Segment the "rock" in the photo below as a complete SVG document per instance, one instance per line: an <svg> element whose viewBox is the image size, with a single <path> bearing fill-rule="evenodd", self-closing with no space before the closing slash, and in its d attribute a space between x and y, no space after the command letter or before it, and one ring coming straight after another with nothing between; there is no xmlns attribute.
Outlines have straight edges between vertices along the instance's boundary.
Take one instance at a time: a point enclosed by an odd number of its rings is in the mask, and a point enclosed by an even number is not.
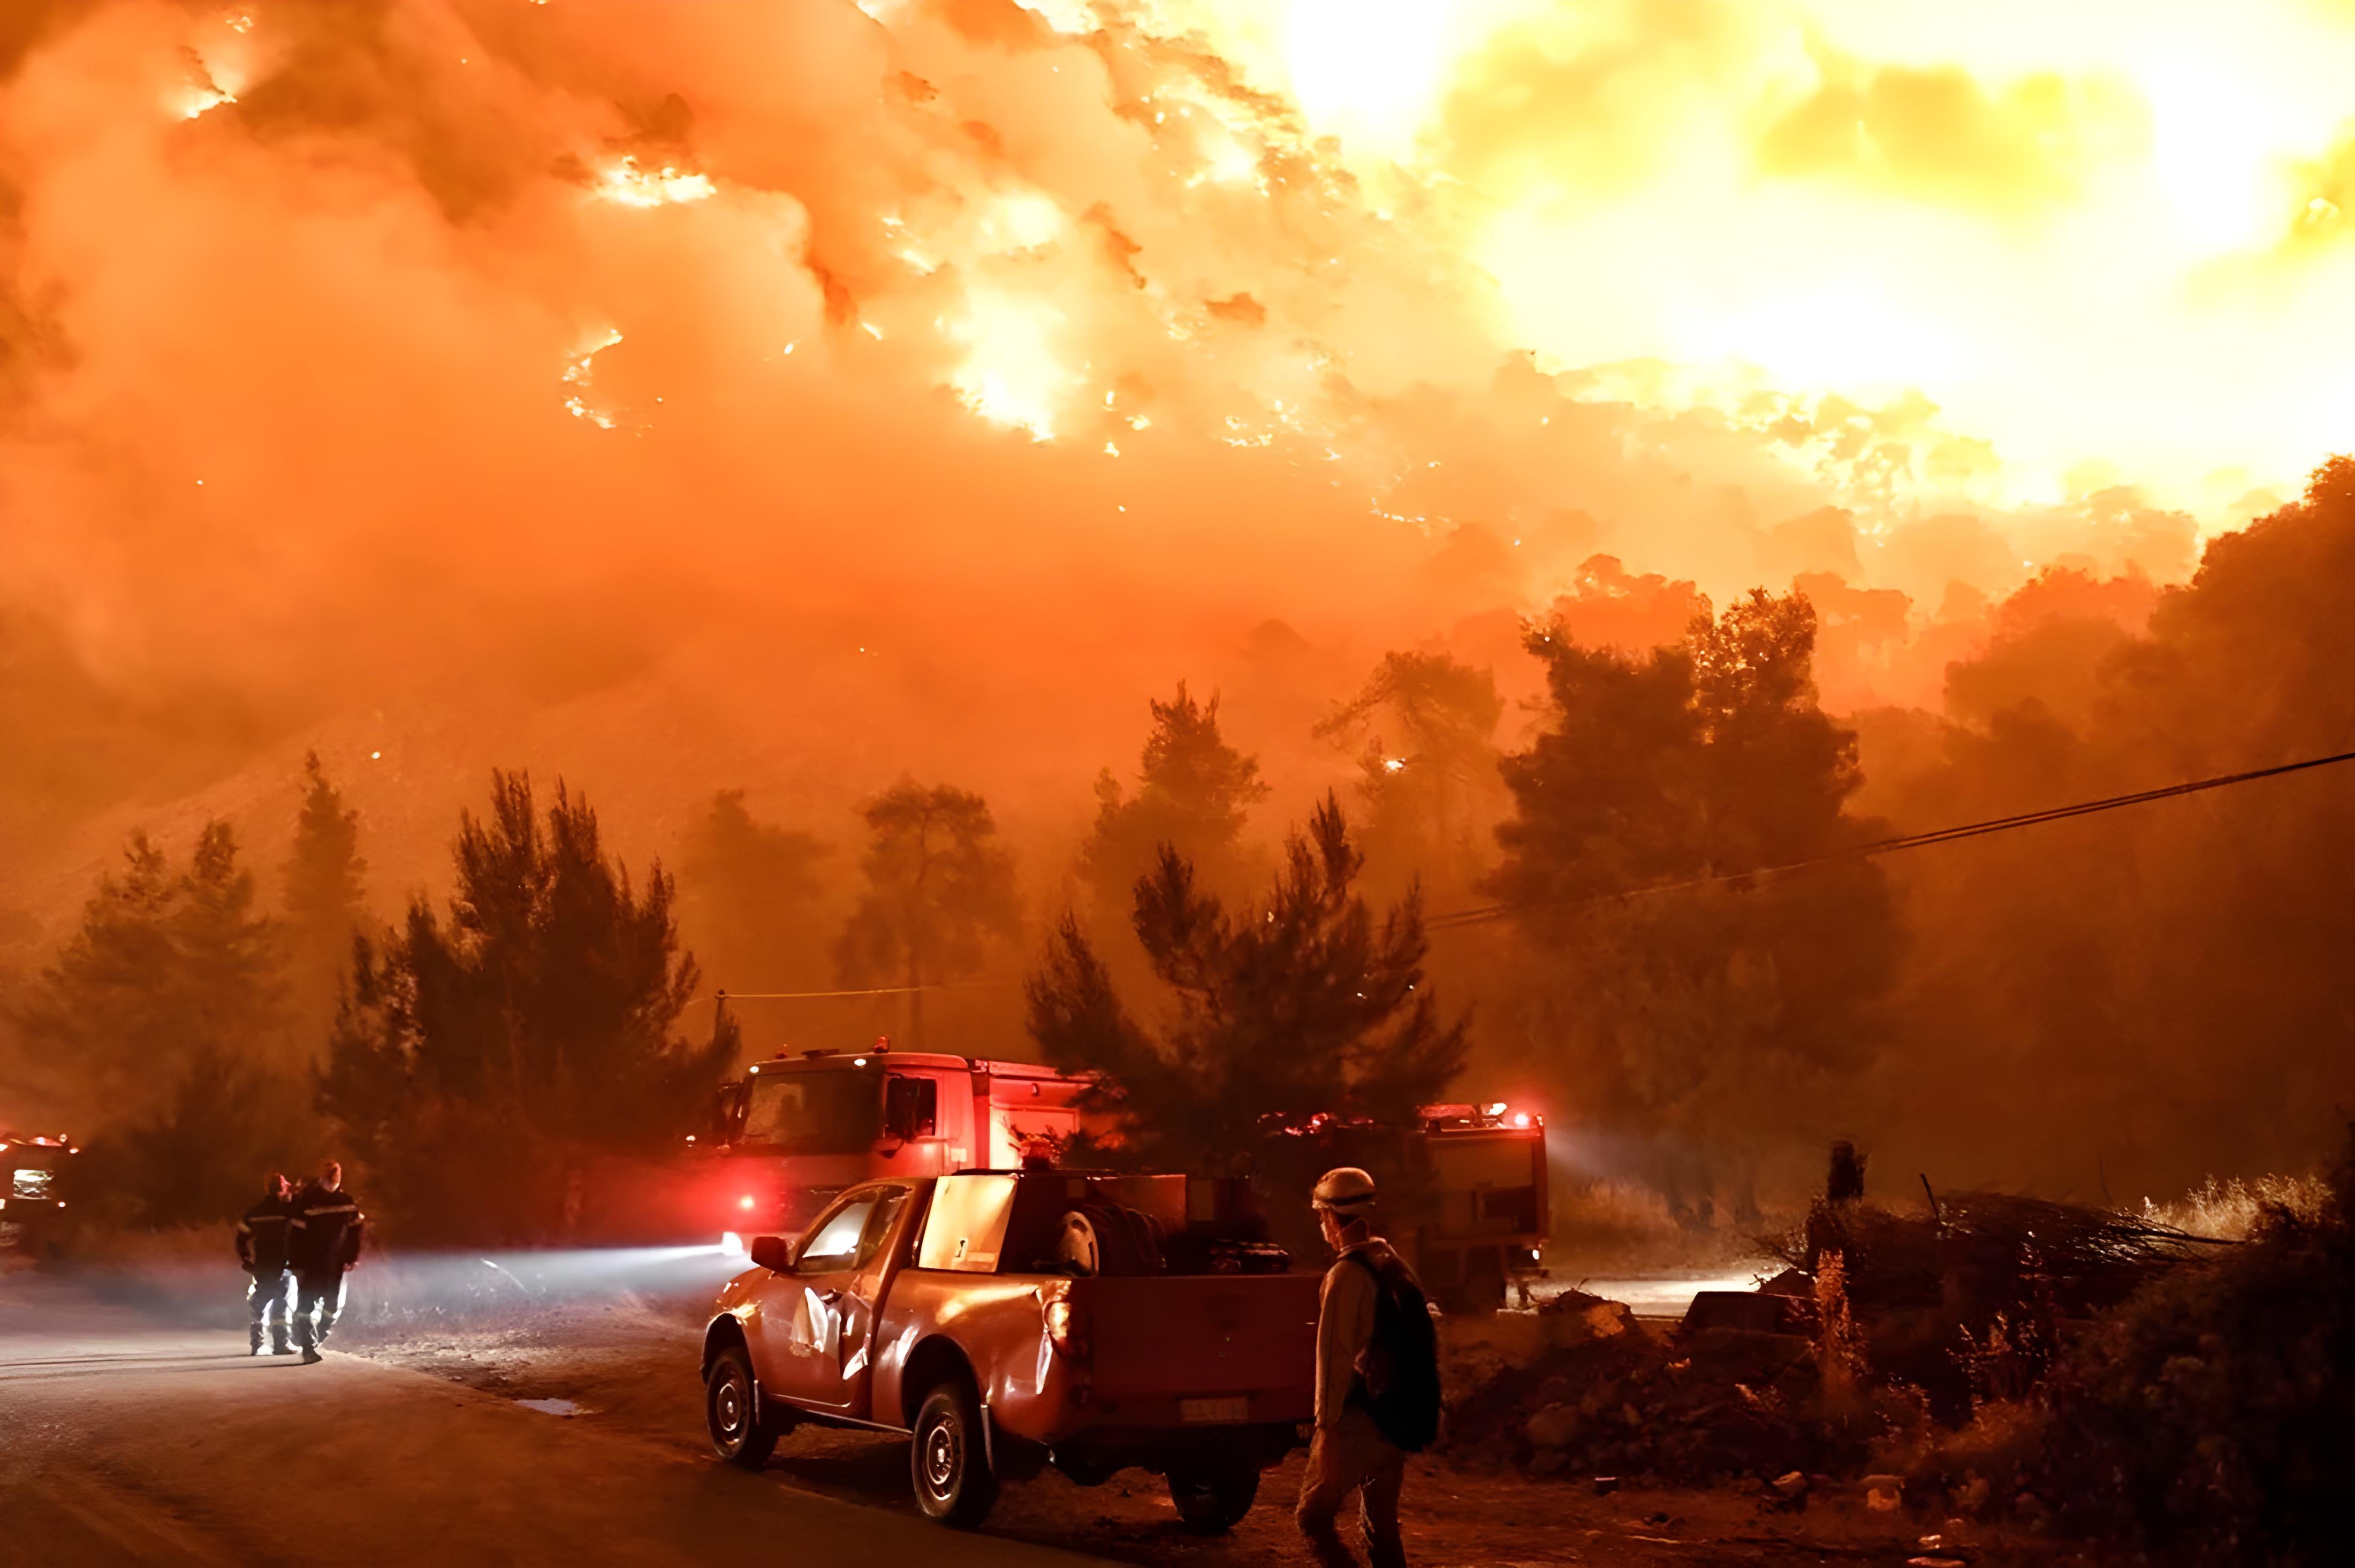
<svg viewBox="0 0 2355 1568"><path fill-rule="evenodd" d="M1769 1485L1775 1492L1785 1497L1806 1493L1809 1488L1808 1479L1804 1472L1794 1470L1774 1479Z"/></svg>
<svg viewBox="0 0 2355 1568"><path fill-rule="evenodd" d="M1529 1403L1537 1409L1549 1405L1574 1402L1578 1397L1577 1390L1571 1379L1561 1376L1551 1376L1540 1382L1531 1395Z"/></svg>
<svg viewBox="0 0 2355 1568"><path fill-rule="evenodd" d="M1620 1485L1620 1478L1615 1476L1595 1476L1593 1480L1593 1488L1596 1496L1608 1496L1616 1491Z"/></svg>
<svg viewBox="0 0 2355 1568"><path fill-rule="evenodd" d="M1536 1315L1547 1344L1556 1349L1572 1349L1593 1341L1615 1339L1636 1329L1632 1312L1627 1305L1573 1291L1564 1293L1541 1305Z"/></svg>
<svg viewBox="0 0 2355 1568"><path fill-rule="evenodd" d="M1885 1473L1865 1477L1862 1482L1868 1509L1877 1512L1895 1512L1902 1507L1903 1478Z"/></svg>
<svg viewBox="0 0 2355 1568"><path fill-rule="evenodd" d="M1703 1291L1696 1295L1683 1320L1683 1332L1689 1336L1720 1328L1760 1334L1808 1334L1816 1322L1816 1305L1812 1297L1765 1292Z"/></svg>
<svg viewBox="0 0 2355 1568"><path fill-rule="evenodd" d="M1991 1487L1987 1479L1973 1474L1968 1477L1963 1485L1953 1489L1950 1496L1951 1506L1956 1513L1967 1518L1977 1518L1984 1512L1991 1497Z"/></svg>
<svg viewBox="0 0 2355 1568"><path fill-rule="evenodd" d="M1567 1289L1541 1303L1536 1310L1541 1317L1566 1314L1581 1314L1594 1306L1606 1305L1605 1298L1574 1289Z"/></svg>
<svg viewBox="0 0 2355 1568"><path fill-rule="evenodd" d="M1546 1405L1529 1418L1524 1427L1524 1435L1532 1446L1541 1451L1565 1449L1573 1443L1585 1421L1576 1406L1562 1403Z"/></svg>

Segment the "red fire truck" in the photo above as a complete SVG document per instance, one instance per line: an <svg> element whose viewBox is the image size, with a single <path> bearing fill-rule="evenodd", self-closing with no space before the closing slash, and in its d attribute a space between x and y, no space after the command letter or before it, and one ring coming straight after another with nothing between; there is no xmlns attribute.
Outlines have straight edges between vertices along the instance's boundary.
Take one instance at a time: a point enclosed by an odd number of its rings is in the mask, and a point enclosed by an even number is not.
<svg viewBox="0 0 2355 1568"><path fill-rule="evenodd" d="M1412 1254L1426 1289L1447 1305L1484 1311L1503 1305L1509 1285L1527 1306L1532 1279L1545 1275L1542 1253L1551 1222L1543 1116L1494 1104L1428 1105L1420 1112L1420 1136L1409 1146L1423 1180Z"/></svg>
<svg viewBox="0 0 2355 1568"><path fill-rule="evenodd" d="M751 1234L793 1235L840 1192L868 1180L1019 1168L1027 1151L1061 1146L1082 1130L1109 1141L1118 1123L1082 1105L1090 1080L1036 1064L894 1051L881 1040L866 1051L812 1050L764 1059L719 1091L712 1127L698 1140L689 1233L720 1234L723 1245L740 1253ZM1389 1211L1392 1241L1404 1249L1433 1296L1454 1309L1492 1310L1544 1273L1542 1252L1550 1224L1543 1117L1500 1104L1426 1105L1403 1140L1406 1192ZM1295 1129L1313 1164L1388 1163L1370 1150L1400 1147L1397 1133L1320 1116Z"/></svg>
<svg viewBox="0 0 2355 1568"><path fill-rule="evenodd" d="M43 1136L0 1131L0 1253L54 1255L64 1248L68 1202L65 1190L72 1158L81 1151L65 1135Z"/></svg>
<svg viewBox="0 0 2355 1568"><path fill-rule="evenodd" d="M812 1050L751 1063L743 1078L721 1086L710 1131L702 1136L694 1202L726 1244L740 1250L745 1235L796 1233L821 1206L849 1187L879 1178L943 1176L969 1168L1014 1168L1039 1140L1060 1145L1082 1129L1085 1080L1035 1064L896 1051L882 1040L864 1051Z"/></svg>

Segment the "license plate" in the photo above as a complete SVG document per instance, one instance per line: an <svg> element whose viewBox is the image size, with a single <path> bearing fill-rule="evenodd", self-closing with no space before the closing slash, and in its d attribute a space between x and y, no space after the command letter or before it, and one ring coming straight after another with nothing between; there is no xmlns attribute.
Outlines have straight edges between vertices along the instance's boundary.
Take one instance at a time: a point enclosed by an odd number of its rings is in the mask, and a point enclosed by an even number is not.
<svg viewBox="0 0 2355 1568"><path fill-rule="evenodd" d="M1179 1401L1180 1420L1185 1423L1238 1423L1249 1421L1250 1403L1248 1397L1186 1399Z"/></svg>

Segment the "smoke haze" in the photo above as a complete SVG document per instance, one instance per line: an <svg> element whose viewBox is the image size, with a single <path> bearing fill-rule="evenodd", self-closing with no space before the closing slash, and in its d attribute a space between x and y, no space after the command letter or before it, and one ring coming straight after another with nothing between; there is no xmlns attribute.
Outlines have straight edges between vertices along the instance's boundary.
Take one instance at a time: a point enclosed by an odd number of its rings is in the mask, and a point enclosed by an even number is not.
<svg viewBox="0 0 2355 1568"><path fill-rule="evenodd" d="M2051 323L2009 323L1959 363L1940 346L1993 328L1997 304L2132 250L2137 184L2181 173L2168 72L2067 37L2047 63L1822 8L1457 6L1419 52L1356 58L1332 9L917 0L680 6L652 0L314 0L251 5L31 0L0 31L0 955L35 967L133 824L173 840L223 815L265 862L282 846L302 752L315 747L363 815L378 904L443 881L450 827L497 765L588 789L625 856L677 858L721 788L853 861L851 805L905 774L981 791L1018 853L1034 912L1060 904L1098 769L1135 758L1146 699L1191 680L1272 784L1263 838L1354 767L1310 731L1391 648L1449 650L1533 699L1519 619L1558 612L1581 640L1643 649L1754 584L1802 588L1820 615L1815 679L1833 712L1924 709L1982 727L2030 694L2064 724L2091 720L2100 658L2139 635L2209 538L2287 501L2350 414L2347 312L2302 306L2347 281L2345 144L2317 130L2304 64L2269 126L2307 161L2242 152L2308 196L2275 231L2128 274L2116 311L2207 290L2132 357L2089 328L2006 383L1989 368ZM2053 428L2052 405L2143 379L2171 341L2208 352L2272 285L2281 323L2211 447L2186 452L2177 418L2136 427L2148 399ZM2346 17L2283 4L2249 34L2328 60L2355 48ZM2288 402L2294 447L2230 444ZM1816 221L1859 240L1849 272L1827 272ZM1732 136L1749 175L1724 175L1707 149ZM1835 331L1824 300L1869 268ZM1971 275L2032 252L2001 289Z"/></svg>

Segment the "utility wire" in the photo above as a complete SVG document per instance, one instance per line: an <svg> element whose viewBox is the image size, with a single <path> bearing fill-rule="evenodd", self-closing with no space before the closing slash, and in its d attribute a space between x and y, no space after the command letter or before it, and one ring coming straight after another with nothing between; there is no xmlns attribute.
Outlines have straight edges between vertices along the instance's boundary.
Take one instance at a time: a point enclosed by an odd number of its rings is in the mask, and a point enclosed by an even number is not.
<svg viewBox="0 0 2355 1568"><path fill-rule="evenodd" d="M1529 901L1477 907L1434 915L1424 922L1426 930L1446 930L1489 923L1529 908L1576 907L1664 892L1767 879L1820 866L1852 861L1902 850L1962 840L2355 761L2355 750L2342 752L2279 765L1869 842L1782 864L1644 886L1577 899Z"/></svg>
<svg viewBox="0 0 2355 1568"><path fill-rule="evenodd" d="M1957 841L2355 761L2355 749L2285 764L1868 842L1802 859L1740 871L1699 877L1574 899L1530 901L1476 907L1428 916L1423 924L1426 931L1444 931L1492 923L1528 909L1580 907L1661 893L1774 878L1824 865L1844 863L1902 850ZM798 1000L891 996L975 987L1017 985L1009 979L981 979L885 987L763 993L723 991L726 1000Z"/></svg>
<svg viewBox="0 0 2355 1568"><path fill-rule="evenodd" d="M955 982L939 982L922 985L868 988L759 993L722 989L717 996L729 1001L748 1000L793 1000L903 995L922 991L935 991L981 986L1008 986L1019 983L1009 979L984 979Z"/></svg>

